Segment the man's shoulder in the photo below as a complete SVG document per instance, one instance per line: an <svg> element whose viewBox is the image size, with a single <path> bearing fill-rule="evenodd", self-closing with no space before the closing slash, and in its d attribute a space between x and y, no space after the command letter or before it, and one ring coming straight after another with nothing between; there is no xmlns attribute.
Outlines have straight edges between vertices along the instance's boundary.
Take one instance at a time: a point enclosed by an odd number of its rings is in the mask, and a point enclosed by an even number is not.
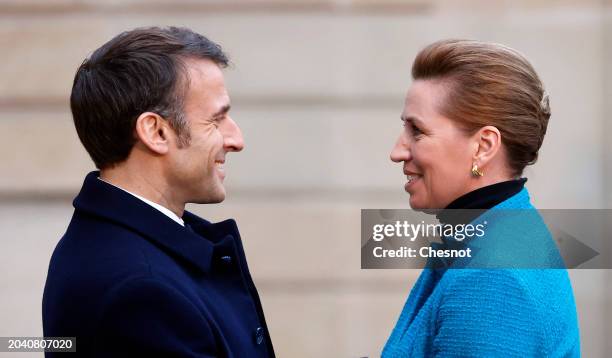
<svg viewBox="0 0 612 358"><path fill-rule="evenodd" d="M65 233L56 246L55 252L68 251L72 254L80 253L75 256L87 256L92 259L98 256L102 256L141 250L146 243L143 234L131 228L103 217L93 215L76 210Z"/></svg>
<svg viewBox="0 0 612 358"><path fill-rule="evenodd" d="M152 233L103 217L98 216L76 209L65 233L59 241L52 255L49 266L48 280L54 280L63 284L81 287L97 286L109 286L104 281L109 280L108 284L119 281L123 278L151 274L161 277L176 276L185 279L184 262L174 254L171 248L165 247L156 239L151 237Z"/></svg>
<svg viewBox="0 0 612 358"><path fill-rule="evenodd" d="M105 279L112 277L118 278L125 275L149 271L147 259L142 253L147 243L140 234L116 223L81 212L76 211L65 233L61 238L55 248L51 257L47 281L55 283L57 287L66 285L78 287L84 289L90 286L104 284Z"/></svg>
<svg viewBox="0 0 612 358"><path fill-rule="evenodd" d="M108 293L126 282L140 282L139 279L155 278L161 282L168 276L159 273L163 270L166 272L177 271L172 259L146 238L144 234L115 222L76 210L66 232L58 243L51 257L45 288L45 307L60 312L70 312L81 309L80 313L96 311L106 298Z"/></svg>

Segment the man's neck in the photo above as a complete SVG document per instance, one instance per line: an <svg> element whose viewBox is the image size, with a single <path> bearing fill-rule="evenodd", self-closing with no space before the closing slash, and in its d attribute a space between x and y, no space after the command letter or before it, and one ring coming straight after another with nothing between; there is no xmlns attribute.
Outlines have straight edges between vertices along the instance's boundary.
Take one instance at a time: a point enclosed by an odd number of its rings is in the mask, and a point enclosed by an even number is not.
<svg viewBox="0 0 612 358"><path fill-rule="evenodd" d="M167 189L169 187L162 182L164 181L145 175L139 171L132 171L124 167L115 167L106 169L100 171L100 179L127 191L135 194L148 200L158 204L170 210L179 217L183 215L185 204L177 202L171 195L171 191Z"/></svg>

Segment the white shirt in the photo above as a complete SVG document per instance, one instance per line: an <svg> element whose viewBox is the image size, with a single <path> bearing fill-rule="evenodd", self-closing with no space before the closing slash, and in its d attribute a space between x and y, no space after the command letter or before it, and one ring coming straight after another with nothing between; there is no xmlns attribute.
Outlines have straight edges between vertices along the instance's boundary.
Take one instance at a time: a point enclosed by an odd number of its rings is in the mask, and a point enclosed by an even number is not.
<svg viewBox="0 0 612 358"><path fill-rule="evenodd" d="M98 179L106 183L124 191L129 194L137 198L151 206L164 214L174 221L181 225L181 226L185 226L184 221L173 212L165 207L140 196L122 188L106 181L98 177Z"/></svg>

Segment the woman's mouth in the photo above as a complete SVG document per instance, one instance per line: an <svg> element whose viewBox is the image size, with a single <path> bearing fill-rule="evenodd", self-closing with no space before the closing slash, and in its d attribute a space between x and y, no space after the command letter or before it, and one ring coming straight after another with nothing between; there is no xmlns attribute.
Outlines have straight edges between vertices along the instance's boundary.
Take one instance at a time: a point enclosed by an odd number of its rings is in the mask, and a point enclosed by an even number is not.
<svg viewBox="0 0 612 358"><path fill-rule="evenodd" d="M410 174L408 175L407 176L407 181L405 185L405 190L409 192L409 188L417 181L422 177L420 175Z"/></svg>

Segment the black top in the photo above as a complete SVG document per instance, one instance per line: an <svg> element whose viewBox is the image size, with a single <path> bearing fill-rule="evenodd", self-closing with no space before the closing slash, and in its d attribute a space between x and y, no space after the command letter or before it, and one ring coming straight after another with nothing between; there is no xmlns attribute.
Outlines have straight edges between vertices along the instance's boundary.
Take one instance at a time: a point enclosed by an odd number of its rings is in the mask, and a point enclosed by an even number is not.
<svg viewBox="0 0 612 358"><path fill-rule="evenodd" d="M437 214L437 218L442 222L451 224L468 223L477 217L486 210L491 208L504 201L522 190L527 180L525 177L519 179L511 180L493 184L475 190L461 196L453 201L444 209ZM455 209L481 209L479 210L453 210Z"/></svg>

